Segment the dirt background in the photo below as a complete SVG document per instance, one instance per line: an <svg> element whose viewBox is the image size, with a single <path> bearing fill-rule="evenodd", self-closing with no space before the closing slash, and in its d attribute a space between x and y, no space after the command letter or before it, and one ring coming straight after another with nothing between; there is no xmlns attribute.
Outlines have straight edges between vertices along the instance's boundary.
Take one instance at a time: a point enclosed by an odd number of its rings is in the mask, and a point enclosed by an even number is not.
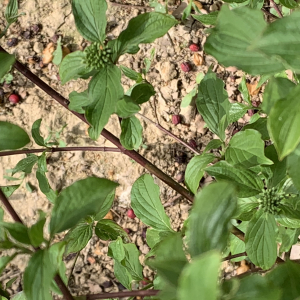
<svg viewBox="0 0 300 300"><path fill-rule="evenodd" d="M141 45L140 50L136 55L125 55L121 57L119 63L140 72L144 66L143 60L150 57L151 48L155 48L155 57L146 79L155 87L156 94L149 102L142 105L141 113L156 122L156 115L160 124L185 141L194 140L197 151L201 152L213 136L204 126L204 122L193 104L185 108L180 108L181 99L194 88L196 75L201 72L206 73L210 65L224 81L231 101L243 101L237 87L241 80L242 73L234 68L225 69L217 64L213 58L204 54L202 48L206 39L205 26L190 18L181 24L171 29L168 34L149 45ZM88 81L80 80L73 80L62 86L59 79L57 66L52 63L46 64L41 63L44 50L50 42L56 41L58 35L62 35L62 42L71 52L84 49L88 44L76 30L70 4L67 0L52 1L40 0L20 1L19 11L26 13L8 31L6 37L0 43L6 50L12 53L34 73L66 98L74 90L79 92L87 89ZM145 170L136 163L120 153L97 152L71 152L48 154L48 178L53 189L60 190L78 180L90 176L105 177L119 183L114 204L111 211L113 219L123 227L130 229L130 237L137 245L142 254L141 261L149 250L145 240L146 227L137 219L132 220L125 215L130 203L130 193L132 184ZM89 139L86 125L58 104L14 69L12 73L14 77L12 84L2 86L4 96L0 104L0 120L11 122L20 126L28 132L36 119L42 118L42 135L47 136L50 131L57 131L66 125L60 139L69 146L112 146L110 142L101 137L95 142ZM107 256L108 243L93 237L85 249L80 252L69 285L74 294L82 294L115 291L125 289L114 277L112 260ZM177 181L182 182L186 165L194 154L150 124L141 119L144 130L143 135L143 146L137 151ZM33 172L23 180L21 187L10 197L11 203L27 225L31 225L37 220L39 209L49 212L52 205L38 189L38 184ZM125 2L129 7L110 5L107 13L108 23L107 35L109 39L116 38L127 25L129 19L148 10L137 8L131 5L148 6L147 2L133 0ZM189 203L160 181L156 180L161 192L161 198L175 230L180 229L191 207ZM22 290L22 274L27 262L26 257L16 257L0 278L0 282L5 283L14 276L18 277L11 289L12 293ZM7 170L13 168L24 155L0 158L0 185L5 186L18 183L6 180ZM118 117L112 116L106 128L117 136L121 135ZM174 16L180 17L186 4L171 0L169 4ZM209 12L220 8L221 2L208 0L202 2L203 10ZM13 91L21 96L21 101L15 106L8 101L8 97ZM4 11L7 1L2 0L0 4L0 28L4 28ZM70 271L75 259L73 254L65 259L67 270ZM183 72L180 67L182 62L189 62L193 69L187 73ZM123 76L122 82L125 92L134 83ZM200 50L195 54L188 49L191 43L199 44ZM176 126L172 124L172 115L181 115L181 122ZM145 267L144 275L152 279L152 272ZM16 38L18 43L12 47L7 39ZM33 191L26 190L26 182L33 186ZM200 66L194 63L194 54L200 61ZM33 142L27 148L41 148ZM227 272L232 271L232 265L227 265ZM5 220L11 220L6 213Z"/></svg>

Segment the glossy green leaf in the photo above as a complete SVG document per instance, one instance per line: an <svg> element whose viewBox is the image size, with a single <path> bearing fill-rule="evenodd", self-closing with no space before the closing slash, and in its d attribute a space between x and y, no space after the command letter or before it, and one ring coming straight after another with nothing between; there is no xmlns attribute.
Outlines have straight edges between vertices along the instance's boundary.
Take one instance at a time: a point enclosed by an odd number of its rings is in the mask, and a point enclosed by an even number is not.
<svg viewBox="0 0 300 300"><path fill-rule="evenodd" d="M174 233L165 239L160 243L159 243L155 253L155 259L149 259L146 263L152 268L157 270L157 274L165 280L171 285L176 287L178 285L178 281L181 273L184 267L188 262L183 249L183 244L182 239L178 233Z"/></svg>
<svg viewBox="0 0 300 300"><path fill-rule="evenodd" d="M189 106L191 103L193 99L196 95L198 90L197 85L193 90L183 97L182 101L181 102L180 107L184 108Z"/></svg>
<svg viewBox="0 0 300 300"><path fill-rule="evenodd" d="M279 160L281 160L289 154L293 152L299 143L300 141L300 134L299 130L300 124L300 102L299 100L300 86L296 86L285 98L277 101L271 110L268 120L268 130L273 141L276 149L278 153Z"/></svg>
<svg viewBox="0 0 300 300"><path fill-rule="evenodd" d="M72 0L72 9L77 29L82 36L86 39L93 42L103 42L105 38L106 24L107 24L106 17L107 4L105 0L87 0L83 1L79 0Z"/></svg>
<svg viewBox="0 0 300 300"><path fill-rule="evenodd" d="M252 299L259 300L280 300L282 292L279 288L275 286L271 286L267 279L258 274L253 274L255 275L246 276L240 280L240 285L238 290L233 299L236 300L248 300Z"/></svg>
<svg viewBox="0 0 300 300"><path fill-rule="evenodd" d="M249 3L249 7L254 9L258 9L258 10L262 9L262 8L264 4L264 0L250 0Z"/></svg>
<svg viewBox="0 0 300 300"><path fill-rule="evenodd" d="M276 234L277 227L274 215L268 213L264 213L262 210L258 210L250 221L247 228L245 236L246 251L248 256L252 263L264 269L268 269L272 267L276 261L277 255L277 245L276 240L277 232Z"/></svg>
<svg viewBox="0 0 300 300"><path fill-rule="evenodd" d="M122 66L121 64L120 68L125 76L132 80L136 81L137 83L142 81L143 79L142 75L139 73L125 66Z"/></svg>
<svg viewBox="0 0 300 300"><path fill-rule="evenodd" d="M117 115L121 118L129 118L141 110L140 106L133 101L130 97L125 95L124 98L124 99L118 101L116 107L116 111Z"/></svg>
<svg viewBox="0 0 300 300"><path fill-rule="evenodd" d="M156 245L170 235L173 234L171 231L162 231L151 228L148 228L146 234L146 239L147 243L150 248L154 248L155 246Z"/></svg>
<svg viewBox="0 0 300 300"><path fill-rule="evenodd" d="M33 138L36 144L40 146L47 147L43 137L41 136L40 132L40 128L42 120L43 119L38 119L33 123L31 131L32 135Z"/></svg>
<svg viewBox="0 0 300 300"><path fill-rule="evenodd" d="M42 218L41 218L33 225L29 228L28 229L28 233L31 243L34 247L37 247L44 241L43 230L46 220L46 218L44 217Z"/></svg>
<svg viewBox="0 0 300 300"><path fill-rule="evenodd" d="M300 170L299 166L300 162L300 143L293 152L287 157L287 162L286 160L287 166L287 172L290 177L291 177L294 184L297 188L299 191L300 189Z"/></svg>
<svg viewBox="0 0 300 300"><path fill-rule="evenodd" d="M12 150L21 148L28 144L30 141L28 134L20 127L16 125L7 122L1 121L0 122L0 151L5 150Z"/></svg>
<svg viewBox="0 0 300 300"><path fill-rule="evenodd" d="M17 21L18 17L18 0L10 0L5 10L5 18L8 24L11 24Z"/></svg>
<svg viewBox="0 0 300 300"><path fill-rule="evenodd" d="M87 244L92 237L93 233L93 231L92 224L87 224L86 222L82 221L73 228L69 230L64 239L66 242L66 255L70 254L68 253L73 253L81 251Z"/></svg>
<svg viewBox="0 0 300 300"><path fill-rule="evenodd" d="M276 77L272 77L267 84L263 95L263 101L261 106L264 112L269 115L272 108L277 101L281 99L286 98L291 91L292 91L295 86L295 84L291 81L285 78Z"/></svg>
<svg viewBox="0 0 300 300"><path fill-rule="evenodd" d="M124 243L126 243L130 242L130 239L128 235L124 229L119 225L113 221L108 219L104 219L100 221L99 221L95 227L95 234L102 240L106 240L104 241L111 240L115 240L120 236L122 239Z"/></svg>
<svg viewBox="0 0 300 300"><path fill-rule="evenodd" d="M55 234L75 226L80 220L88 215L92 215L98 213L102 206L104 201L109 193L111 193L117 186L117 184L106 179L91 177L78 181L61 191L54 205L50 222L50 231L51 235Z"/></svg>
<svg viewBox="0 0 300 300"><path fill-rule="evenodd" d="M230 221L236 209L236 193L233 185L223 182L211 184L199 192L196 196L192 210L190 214L187 233L186 233L188 240L188 250L192 257L196 256L210 250L216 249L223 251L227 244L229 234L229 230L231 226Z"/></svg>
<svg viewBox="0 0 300 300"><path fill-rule="evenodd" d="M24 284L24 291L27 299L34 300L51 300L52 298L50 294L50 288L51 282L55 274L55 267L52 263L50 254L48 250L44 249L45 250L39 250L35 253L33 255L30 260L26 269L25 269L23 282Z"/></svg>
<svg viewBox="0 0 300 300"><path fill-rule="evenodd" d="M210 140L206 147L205 146L204 152L207 152L214 149L219 149L217 148L221 147L223 142L221 140L217 139L213 139L211 140Z"/></svg>
<svg viewBox="0 0 300 300"><path fill-rule="evenodd" d="M29 155L29 156L25 158L18 162L16 166L12 169L12 175L13 175L18 172L25 172L26 174L30 174L32 171L33 166L37 163L38 159L39 158L35 155Z"/></svg>
<svg viewBox="0 0 300 300"><path fill-rule="evenodd" d="M177 293L178 297L178 300L197 299L213 300L217 300L219 295L218 286L219 268L221 259L220 254L216 251L210 251L193 259L191 263L185 266L183 270L179 280L179 284Z"/></svg>
<svg viewBox="0 0 300 300"><path fill-rule="evenodd" d="M218 14L219 12L217 11L215 11L208 14L196 15L192 15L193 18L202 23L206 25L216 25Z"/></svg>
<svg viewBox="0 0 300 300"><path fill-rule="evenodd" d="M235 215L234 218L240 220L245 221L249 221L252 217L255 212L255 210L253 210L259 206L258 199L255 197L250 197L248 198L238 198L237 205L237 210Z"/></svg>
<svg viewBox="0 0 300 300"><path fill-rule="evenodd" d="M15 300L27 300L25 296L24 291L20 292L17 294L13 296L14 297L10 299Z"/></svg>
<svg viewBox="0 0 300 300"><path fill-rule="evenodd" d="M124 119L121 122L121 132L120 139L121 143L125 148L129 150L138 149L140 146L142 142L142 138L143 128L139 120L139 119L134 116L130 116L132 117Z"/></svg>
<svg viewBox="0 0 300 300"><path fill-rule="evenodd" d="M133 279L131 275L127 270L119 261L114 259L114 274L117 280L125 287L129 290L132 290L132 286L131 285L133 281Z"/></svg>
<svg viewBox="0 0 300 300"><path fill-rule="evenodd" d="M222 80L216 77L216 74L211 71L209 71L200 83L198 89L198 93L196 101L197 108L210 130L217 135L223 140L225 139L225 130L228 124L229 116L230 103L228 99L228 95L224 88L224 84Z"/></svg>
<svg viewBox="0 0 300 300"><path fill-rule="evenodd" d="M15 56L4 52L0 52L0 79L6 75L6 73L8 73L15 62Z"/></svg>
<svg viewBox="0 0 300 300"><path fill-rule="evenodd" d="M244 131L248 129L252 129L257 131L261 134L261 138L264 140L269 140L270 138L267 127L267 118L259 118L258 120L253 123L249 124L248 124L242 128L242 131Z"/></svg>
<svg viewBox="0 0 300 300"><path fill-rule="evenodd" d="M11 185L13 186L0 187L2 191L7 198L11 196L20 186L21 185Z"/></svg>
<svg viewBox="0 0 300 300"><path fill-rule="evenodd" d="M278 228L283 230L281 232L280 230L281 242L281 243L279 251L279 255L280 255L284 252L286 252L290 251L292 246L297 243L299 234L300 234L300 228L295 229L293 228L284 228L281 226Z"/></svg>
<svg viewBox="0 0 300 300"><path fill-rule="evenodd" d="M205 169L206 172L212 176L213 176L218 180L224 180L232 182L237 188L238 193L238 197L242 198L254 196L258 194L262 191L263 187L263 182L257 177L255 173L249 170L239 169L231 165L224 161L221 161Z"/></svg>
<svg viewBox="0 0 300 300"><path fill-rule="evenodd" d="M136 84L131 90L130 96L133 101L137 104L142 104L148 101L151 97L151 96L155 95L155 91L152 85L148 83L144 82L142 83Z"/></svg>
<svg viewBox="0 0 300 300"><path fill-rule="evenodd" d="M115 50L119 56L126 53L134 54L139 51L139 44L146 43L151 43L156 39L166 34L169 29L178 23L175 18L169 15L156 12L147 13L141 14L134 18L130 19L128 26L119 36L115 44Z"/></svg>
<svg viewBox="0 0 300 300"><path fill-rule="evenodd" d="M200 181L204 174L204 168L216 158L213 154L205 154L205 153L201 155L197 155L192 158L188 164L185 173L185 182L187 186L192 192L192 193L196 194L197 190L198 190Z"/></svg>
<svg viewBox="0 0 300 300"><path fill-rule="evenodd" d="M69 95L69 100L70 102L68 108L69 106L69 109L79 113L84 114L85 110L84 107L89 105L91 102L88 96L88 91L86 90L83 92L79 93L75 91L71 92Z"/></svg>
<svg viewBox="0 0 300 300"><path fill-rule="evenodd" d="M93 71L92 70L92 69L85 64L84 62L86 54L85 52L79 51L75 51L75 52L68 54L62 61L60 65L59 72L60 78L63 85L67 82L73 79L74 80L83 77Z"/></svg>
<svg viewBox="0 0 300 300"><path fill-rule="evenodd" d="M261 137L260 133L256 130L248 129L248 130L237 132L231 139L225 153L225 158L228 163L232 165L237 167L241 167L247 169L254 166L261 165L270 165L274 163L264 155L264 149L265 145Z"/></svg>
<svg viewBox="0 0 300 300"><path fill-rule="evenodd" d="M91 125L89 129L89 134L92 139L97 140L101 133L104 127L107 123L112 113L114 113L116 109L116 105L117 101L123 97L123 89L121 83L121 71L114 65L107 65L100 70L97 74L93 76L92 80L90 81L88 91L91 102L91 104L85 108L85 116L88 121Z"/></svg>
<svg viewBox="0 0 300 300"><path fill-rule="evenodd" d="M280 4L288 8L293 9L299 6L299 4L294 0L279 0Z"/></svg>
<svg viewBox="0 0 300 300"><path fill-rule="evenodd" d="M266 280L273 285L273 286L282 290L282 297L279 299L283 300L298 299L300 295L300 288L298 283L300 279L300 268L299 264L293 262L288 260L286 263L278 265L278 266L266 275Z"/></svg>
<svg viewBox="0 0 300 300"><path fill-rule="evenodd" d="M278 58L265 55L262 51L254 49L253 44L264 30L267 27L263 14L260 10L255 10L245 7L241 7L231 10L225 4L219 13L217 21L217 25L206 41L204 49L209 54L215 57L219 62L227 67L234 66L252 75L259 75L275 73L287 69ZM273 49L278 47L273 45ZM280 45L286 45L284 42Z"/></svg>
<svg viewBox="0 0 300 300"><path fill-rule="evenodd" d="M1 256L0 259L0 276L4 270L9 263L15 258L17 254L16 253L10 256Z"/></svg>
<svg viewBox="0 0 300 300"><path fill-rule="evenodd" d="M144 174L136 180L132 187L131 194L131 205L133 209L136 216L145 224L157 230L166 231L173 231L171 227L169 218L166 214L163 206L161 203L159 195L160 193L159 188L154 182L152 176L148 174Z"/></svg>
<svg viewBox="0 0 300 300"><path fill-rule="evenodd" d="M239 103L235 102L237 103L232 103L230 104L229 115L229 123L233 123L238 121L238 120L244 116L249 108L248 106L242 103Z"/></svg>
<svg viewBox="0 0 300 300"><path fill-rule="evenodd" d="M115 190L112 191L112 192L108 194L104 200L100 209L94 217L95 221L98 221L104 218L111 208L113 202L115 197Z"/></svg>
<svg viewBox="0 0 300 300"><path fill-rule="evenodd" d="M20 223L14 223L0 222L0 226L6 229L13 238L17 241L21 243L30 245L31 243L28 233L28 230L26 226Z"/></svg>
<svg viewBox="0 0 300 300"><path fill-rule="evenodd" d="M235 235L231 234L230 235L230 251L231 255L233 255L245 252L245 243L237 237ZM246 259L247 256L243 256L239 257L231 259L232 262L238 262L242 260Z"/></svg>
<svg viewBox="0 0 300 300"><path fill-rule="evenodd" d="M283 213L280 214L276 216L276 221L281 225L288 228L300 228L300 220L298 219L288 217Z"/></svg>

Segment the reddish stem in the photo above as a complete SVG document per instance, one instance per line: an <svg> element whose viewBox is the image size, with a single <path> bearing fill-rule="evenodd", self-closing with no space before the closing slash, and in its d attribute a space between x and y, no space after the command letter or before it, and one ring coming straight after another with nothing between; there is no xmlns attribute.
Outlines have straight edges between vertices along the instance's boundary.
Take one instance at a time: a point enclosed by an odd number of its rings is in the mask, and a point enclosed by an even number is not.
<svg viewBox="0 0 300 300"><path fill-rule="evenodd" d="M149 289L151 290L146 290L128 291L120 292L104 293L89 295L86 296L86 300L106 299L111 298L119 298L134 297L138 296L142 297L151 296L157 295L159 292L159 290L153 290Z"/></svg>
<svg viewBox="0 0 300 300"><path fill-rule="evenodd" d="M272 5L274 9L275 9L278 14L280 18L283 18L283 15L276 3L275 4L274 0L270 0L270 2Z"/></svg>

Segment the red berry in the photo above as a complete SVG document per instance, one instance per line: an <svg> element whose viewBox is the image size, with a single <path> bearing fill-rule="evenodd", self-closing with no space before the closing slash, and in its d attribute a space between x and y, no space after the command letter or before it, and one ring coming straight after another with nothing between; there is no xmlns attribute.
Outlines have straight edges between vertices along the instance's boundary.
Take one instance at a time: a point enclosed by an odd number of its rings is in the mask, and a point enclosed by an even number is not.
<svg viewBox="0 0 300 300"><path fill-rule="evenodd" d="M134 219L136 216L133 210L134 209L129 209L127 212L127 216L132 219Z"/></svg>
<svg viewBox="0 0 300 300"><path fill-rule="evenodd" d="M200 47L196 44L191 44L189 47L189 48L192 52L196 52L199 51Z"/></svg>
<svg viewBox="0 0 300 300"><path fill-rule="evenodd" d="M197 144L195 140L194 139L190 139L188 143L193 149L196 149L197 148Z"/></svg>
<svg viewBox="0 0 300 300"><path fill-rule="evenodd" d="M141 281L142 285L146 285L150 283L150 281L147 277L143 277L145 278Z"/></svg>
<svg viewBox="0 0 300 300"><path fill-rule="evenodd" d="M250 116L250 117L254 115L254 110L251 109L247 111L249 116Z"/></svg>
<svg viewBox="0 0 300 300"><path fill-rule="evenodd" d="M181 118L180 115L172 115L172 123L175 125L179 124L181 122Z"/></svg>
<svg viewBox="0 0 300 300"><path fill-rule="evenodd" d="M188 72L192 70L190 69L192 69L190 64L187 62L185 62L181 64L181 68L183 72Z"/></svg>
<svg viewBox="0 0 300 300"><path fill-rule="evenodd" d="M18 103L20 99L18 95L14 94L11 94L8 99L11 103L16 104Z"/></svg>

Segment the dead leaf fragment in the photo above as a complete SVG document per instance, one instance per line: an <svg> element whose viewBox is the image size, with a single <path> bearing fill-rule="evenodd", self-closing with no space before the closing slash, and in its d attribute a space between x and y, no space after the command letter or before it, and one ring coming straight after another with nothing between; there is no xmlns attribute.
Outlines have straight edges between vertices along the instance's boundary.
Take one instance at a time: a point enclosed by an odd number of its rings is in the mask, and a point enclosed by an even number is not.
<svg viewBox="0 0 300 300"><path fill-rule="evenodd" d="M256 88L258 83L259 82L255 81L252 83L246 83L247 88L250 96L254 96L258 94L260 90L260 86L259 88Z"/></svg>
<svg viewBox="0 0 300 300"><path fill-rule="evenodd" d="M239 275L244 273L248 271L249 270L249 266L246 264L245 260L242 260L241 263L240 267L236 269L236 274Z"/></svg>
<svg viewBox="0 0 300 300"><path fill-rule="evenodd" d="M194 63L196 66L200 66L203 65L204 60L203 57L204 56L202 56L198 53L194 53L194 55L193 59Z"/></svg>
<svg viewBox="0 0 300 300"><path fill-rule="evenodd" d="M196 5L199 10L201 10L203 8L202 4L198 1L193 1L195 5Z"/></svg>
<svg viewBox="0 0 300 300"><path fill-rule="evenodd" d="M55 50L55 48L54 43L49 43L43 51L43 56L42 60L43 64L49 64L53 59L53 53Z"/></svg>
<svg viewBox="0 0 300 300"><path fill-rule="evenodd" d="M64 46L62 48L63 58L67 55L71 53L70 49L68 47Z"/></svg>
<svg viewBox="0 0 300 300"><path fill-rule="evenodd" d="M109 211L104 218L105 219L113 220L113 215L111 211Z"/></svg>
<svg viewBox="0 0 300 300"><path fill-rule="evenodd" d="M96 262L95 258L91 257L93 256L88 256L87 259L90 264L94 264Z"/></svg>

